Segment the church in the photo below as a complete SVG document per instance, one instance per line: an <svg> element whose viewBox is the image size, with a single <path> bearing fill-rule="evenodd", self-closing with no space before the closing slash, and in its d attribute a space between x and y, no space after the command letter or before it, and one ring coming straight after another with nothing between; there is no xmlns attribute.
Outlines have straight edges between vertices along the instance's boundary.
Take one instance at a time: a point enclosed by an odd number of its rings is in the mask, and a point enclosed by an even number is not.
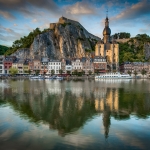
<svg viewBox="0 0 150 150"><path fill-rule="evenodd" d="M102 57L106 59L107 65L107 72L112 72L119 71L119 45L116 41L112 39L112 41L110 36L111 34L111 29L109 27L109 20L107 16L106 15L105 23L105 27L103 31L103 39L102 41L98 41L95 47L95 57Z"/></svg>

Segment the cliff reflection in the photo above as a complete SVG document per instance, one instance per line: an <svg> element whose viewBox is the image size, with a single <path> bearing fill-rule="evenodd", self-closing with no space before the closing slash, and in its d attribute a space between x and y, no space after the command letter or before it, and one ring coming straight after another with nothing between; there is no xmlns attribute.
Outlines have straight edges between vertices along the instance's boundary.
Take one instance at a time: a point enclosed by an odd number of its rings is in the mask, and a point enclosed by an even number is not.
<svg viewBox="0 0 150 150"><path fill-rule="evenodd" d="M70 81L72 82L63 81L65 82L53 81L32 81L26 80L22 81L16 80L18 81L10 81L6 84L9 86L4 86L0 87L0 102L1 100L0 106L3 102L7 102L13 106L14 110L18 112L23 117L27 118L31 121L37 123L42 121L43 123L48 124L50 129L58 130L59 135L64 136L64 135L77 130L83 126L87 121L93 117L98 114L102 114L103 118L104 134L107 139L109 133L111 122L111 116L118 120L125 119L129 119L131 114L133 113L137 115L137 117L147 117L150 113L150 98L149 100L150 95L149 93L145 94L141 94L135 90L129 91L128 86L132 87L136 83L120 83L116 84L96 83L94 81L76 82Z"/></svg>

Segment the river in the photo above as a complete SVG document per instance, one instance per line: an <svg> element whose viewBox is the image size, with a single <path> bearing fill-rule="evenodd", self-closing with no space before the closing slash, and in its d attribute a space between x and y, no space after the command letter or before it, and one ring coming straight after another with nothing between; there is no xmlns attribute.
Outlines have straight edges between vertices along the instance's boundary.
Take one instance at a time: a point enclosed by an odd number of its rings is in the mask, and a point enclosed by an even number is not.
<svg viewBox="0 0 150 150"><path fill-rule="evenodd" d="M150 145L149 141L150 137L150 80L144 79L132 80L113 80L110 79L106 80L97 81L91 80L60 81L54 80L0 80L0 150L10 149L19 150L30 150L37 149L35 150L62 149L69 149L73 150L80 149L127 149L147 149Z"/></svg>

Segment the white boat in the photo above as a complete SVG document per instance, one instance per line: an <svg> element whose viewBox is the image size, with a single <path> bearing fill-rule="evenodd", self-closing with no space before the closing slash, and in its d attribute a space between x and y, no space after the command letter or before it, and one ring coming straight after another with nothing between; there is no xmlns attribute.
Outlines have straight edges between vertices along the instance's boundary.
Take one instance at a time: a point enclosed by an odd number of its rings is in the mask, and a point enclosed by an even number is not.
<svg viewBox="0 0 150 150"><path fill-rule="evenodd" d="M38 76L31 76L30 79L44 79L44 77L40 75Z"/></svg>
<svg viewBox="0 0 150 150"><path fill-rule="evenodd" d="M63 80L63 77L57 76L56 75L55 79L62 80Z"/></svg>
<svg viewBox="0 0 150 150"><path fill-rule="evenodd" d="M95 79L104 79L108 78L111 79L131 79L132 77L128 74L122 74L119 72L115 72L117 73L109 73L103 74L96 76L95 75Z"/></svg>
<svg viewBox="0 0 150 150"><path fill-rule="evenodd" d="M48 79L55 79L51 76L46 76L43 78Z"/></svg>

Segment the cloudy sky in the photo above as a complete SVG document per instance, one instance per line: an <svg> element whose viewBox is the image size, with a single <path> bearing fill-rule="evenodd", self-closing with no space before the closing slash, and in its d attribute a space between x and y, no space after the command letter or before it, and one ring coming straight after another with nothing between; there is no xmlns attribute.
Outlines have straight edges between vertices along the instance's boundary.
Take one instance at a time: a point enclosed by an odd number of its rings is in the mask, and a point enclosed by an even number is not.
<svg viewBox="0 0 150 150"><path fill-rule="evenodd" d="M120 32L130 32L132 37L138 35L136 34L141 34L145 33L150 35L150 0L0 0L0 44L10 46L12 45L13 41L20 38L20 37L28 35L29 32L38 27L42 30L45 28L48 28L50 23L57 22L60 17L63 16L80 22L89 32L102 38L102 33L104 26L104 20L106 16L106 11L108 8L108 16L110 20L110 26L112 34Z"/></svg>

